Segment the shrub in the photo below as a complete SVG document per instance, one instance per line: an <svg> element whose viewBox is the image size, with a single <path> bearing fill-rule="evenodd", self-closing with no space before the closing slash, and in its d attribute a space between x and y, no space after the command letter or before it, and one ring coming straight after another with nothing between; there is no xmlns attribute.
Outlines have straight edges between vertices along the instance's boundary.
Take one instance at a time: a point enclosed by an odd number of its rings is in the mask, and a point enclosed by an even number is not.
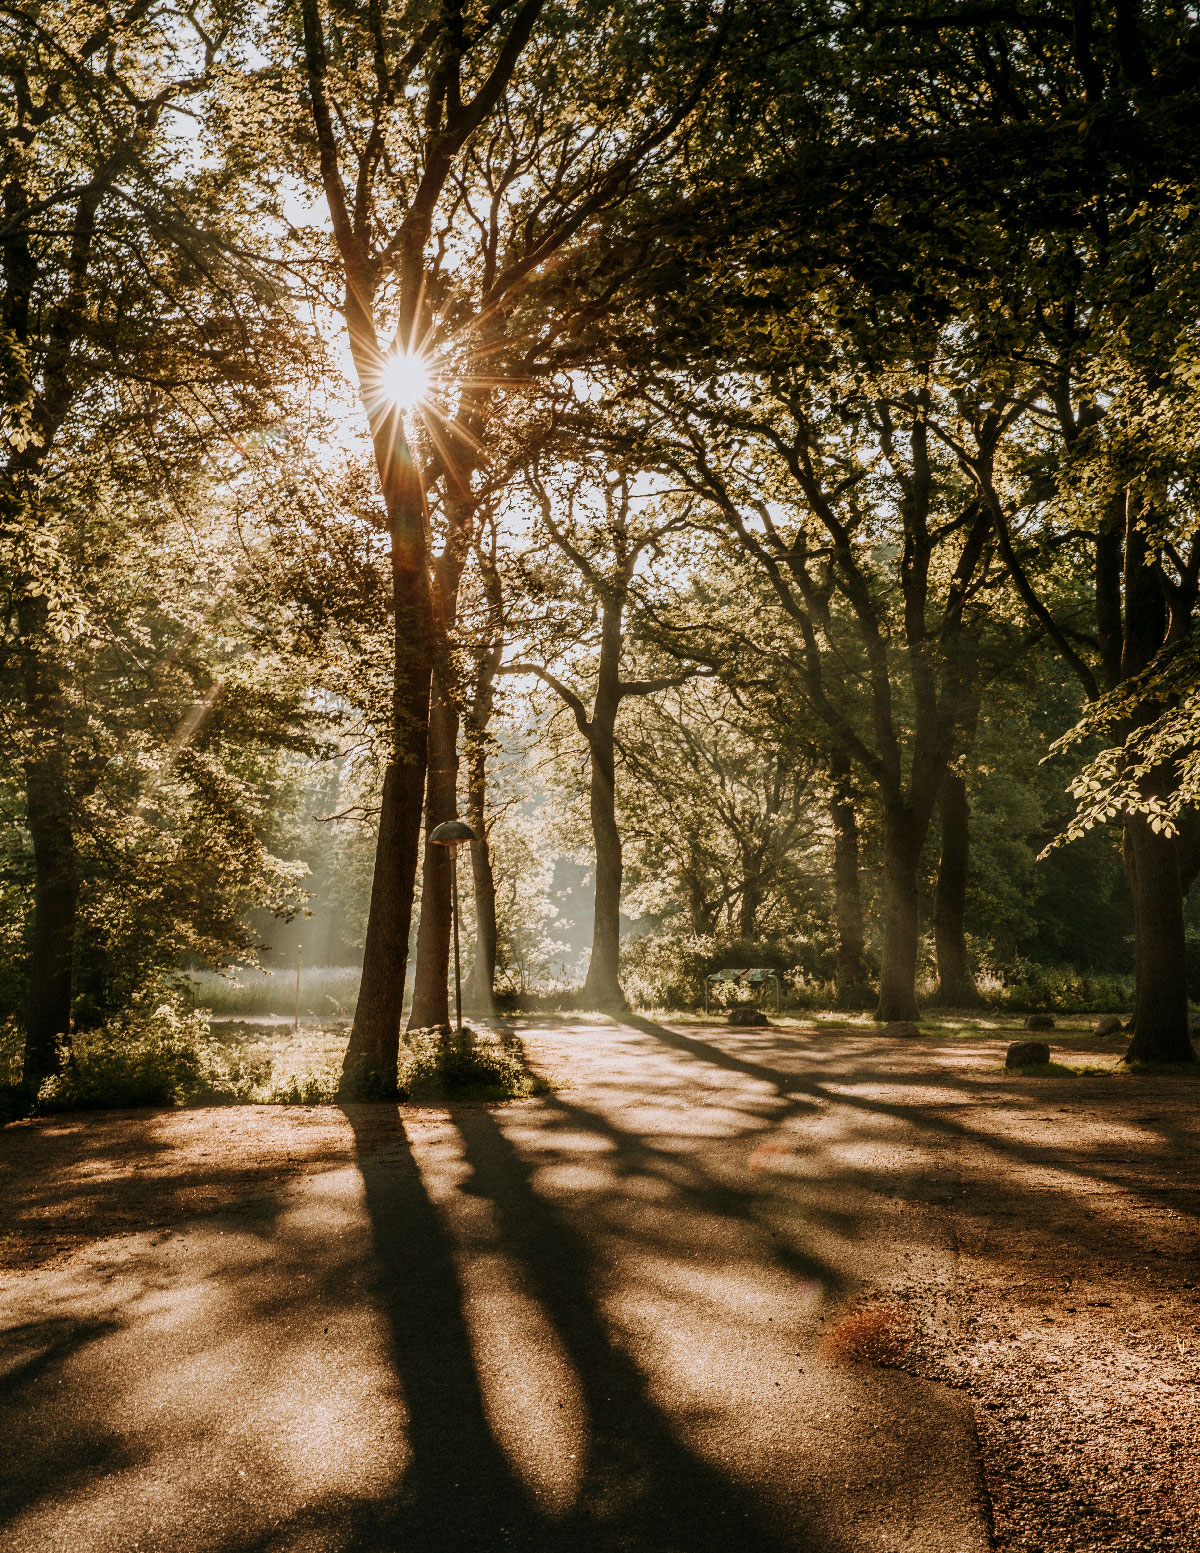
<svg viewBox="0 0 1200 1553"><path fill-rule="evenodd" d="M23 1065L24 1033L15 1018L0 1020L0 1088L7 1089L20 1086Z"/></svg>
<svg viewBox="0 0 1200 1553"><path fill-rule="evenodd" d="M687 933L660 932L641 936L624 945L621 954L622 985L634 1006L654 1008L691 1007L704 1004L704 977L712 967L715 945L713 938Z"/></svg>
<svg viewBox="0 0 1200 1553"><path fill-rule="evenodd" d="M1044 966L1025 961L1019 961L1006 971L1003 983L993 977L980 979L980 990L1001 1008L1016 1011L1040 1011L1066 1013L1094 1013L1128 1011L1132 1007L1133 985L1131 977L1099 975L1079 972L1072 966Z"/></svg>
<svg viewBox="0 0 1200 1553"><path fill-rule="evenodd" d="M43 1083L37 1101L43 1110L251 1101L269 1073L269 1062L244 1057L211 1038L206 1012L184 1013L166 1001L149 1012L128 1013L110 1020L93 1030L76 1032L65 1051L63 1070Z"/></svg>
<svg viewBox="0 0 1200 1553"><path fill-rule="evenodd" d="M270 1082L258 1097L265 1103L285 1105L324 1105L336 1103L341 1075L337 1067L321 1067L307 1069L278 1078Z"/></svg>
<svg viewBox="0 0 1200 1553"><path fill-rule="evenodd" d="M400 1053L398 1093L416 1100L440 1100L469 1098L492 1100L525 1097L546 1086L527 1069L516 1041L506 1044L503 1039L465 1029L461 1035L447 1026L408 1032Z"/></svg>

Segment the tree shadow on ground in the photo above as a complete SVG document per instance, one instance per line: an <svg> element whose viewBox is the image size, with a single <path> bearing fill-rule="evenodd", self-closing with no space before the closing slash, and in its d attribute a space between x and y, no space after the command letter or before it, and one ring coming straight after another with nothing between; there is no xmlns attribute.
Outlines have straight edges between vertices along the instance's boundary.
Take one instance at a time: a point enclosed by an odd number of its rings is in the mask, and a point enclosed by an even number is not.
<svg viewBox="0 0 1200 1553"><path fill-rule="evenodd" d="M976 1117L989 1115L1006 1102L1015 1111L1035 1112L1069 1098L1078 1102L1101 1102L1108 1097L1127 1102L1135 1092L1150 1106L1175 1092L1200 1100L1200 1074L1092 1076L1088 1090L1063 1091L1052 1076L1014 1072L962 1074L928 1062L922 1074L895 1062L896 1047L874 1033L838 1032L854 1043L850 1052L829 1054L826 1042L806 1042L810 1052L796 1042L774 1037L749 1047L755 1033L729 1032L743 1050L734 1050L630 1013L618 1022L707 1065L770 1085L776 1095L775 1122L794 1114L797 1104L833 1105L865 1119L884 1118L911 1128L914 1138L935 1146L969 1144L995 1156L997 1163L1052 1167L1076 1178L1124 1187L1130 1173L1119 1167L1140 1164L1142 1157L1097 1147L1085 1155L1076 1148L1066 1152L1054 1141L1035 1143L1000 1136L981 1127ZM1153 1114L1144 1119L1163 1143L1180 1152L1195 1145L1197 1130ZM1167 1206L1180 1206L1190 1189L1167 1186L1145 1188ZM921 1092L922 1082L957 1091L936 1100ZM796 1069L795 1060L820 1054L821 1066ZM849 1055L856 1059L851 1072L840 1061L829 1074L831 1059ZM924 1043L907 1041L899 1050L913 1054ZM911 1091L891 1100L886 1091Z"/></svg>
<svg viewBox="0 0 1200 1553"><path fill-rule="evenodd" d="M129 1455L119 1434L96 1430L82 1419L50 1428L42 1427L35 1402L41 1388L56 1386L59 1371L74 1356L120 1327L116 1320L81 1320L55 1315L0 1330L0 1427L10 1444L21 1443L0 1477L0 1528L43 1498L51 1486L59 1493L92 1482L126 1464Z"/></svg>
<svg viewBox="0 0 1200 1553"><path fill-rule="evenodd" d="M424 1185L397 1111L388 1123L394 1147L378 1149L378 1120L366 1108L346 1107L357 1137L372 1143L358 1155L378 1266L375 1294L388 1318L394 1364L406 1412L411 1461L393 1502L360 1507L346 1550L406 1546L428 1553L461 1553L465 1549L514 1548L563 1553L775 1553L812 1547L801 1526L782 1544L759 1522L754 1498L685 1444L650 1395L644 1376L610 1335L597 1304L592 1249L534 1188L529 1167L488 1112L463 1108L453 1113L471 1175L461 1189L492 1206L505 1251L552 1327L575 1372L587 1414L578 1449L586 1453L574 1505L563 1514L541 1506L515 1471L489 1422L450 1231Z"/></svg>

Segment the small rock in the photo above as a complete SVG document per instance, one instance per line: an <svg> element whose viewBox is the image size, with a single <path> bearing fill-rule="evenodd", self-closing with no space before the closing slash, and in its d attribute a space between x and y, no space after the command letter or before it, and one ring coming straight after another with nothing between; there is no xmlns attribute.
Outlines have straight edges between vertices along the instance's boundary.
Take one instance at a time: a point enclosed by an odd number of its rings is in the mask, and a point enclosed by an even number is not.
<svg viewBox="0 0 1200 1553"><path fill-rule="evenodd" d="M1049 1064L1051 1051L1049 1043L1036 1041L1022 1041L1011 1044L1008 1048L1006 1058L1006 1068L1021 1068Z"/></svg>
<svg viewBox="0 0 1200 1553"><path fill-rule="evenodd" d="M919 1037L922 1033L918 1024L911 1021L893 1021L885 1024L882 1032L885 1036L900 1037Z"/></svg>
<svg viewBox="0 0 1200 1553"><path fill-rule="evenodd" d="M1050 1013L1033 1013L1028 1016L1023 1027L1028 1030L1046 1030L1055 1028L1055 1019Z"/></svg>
<svg viewBox="0 0 1200 1553"><path fill-rule="evenodd" d="M759 1009L749 1004L738 1004L730 1010L728 1021L731 1025L756 1027L767 1026L769 1022L765 1014Z"/></svg>
<svg viewBox="0 0 1200 1553"><path fill-rule="evenodd" d="M1094 1032L1095 1037L1105 1037L1121 1033L1123 1029L1123 1024L1119 1015L1106 1015L1099 1020Z"/></svg>

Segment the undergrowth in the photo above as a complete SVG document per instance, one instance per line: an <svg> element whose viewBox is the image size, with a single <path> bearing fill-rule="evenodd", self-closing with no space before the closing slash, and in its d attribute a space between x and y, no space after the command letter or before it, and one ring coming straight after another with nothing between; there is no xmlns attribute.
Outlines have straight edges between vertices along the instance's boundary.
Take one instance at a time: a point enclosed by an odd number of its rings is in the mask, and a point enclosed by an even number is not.
<svg viewBox="0 0 1200 1553"><path fill-rule="evenodd" d="M323 1105L337 1103L341 1078L339 1052L345 1034L326 1033L315 1043L311 1035L269 1041L255 1038L251 1027L212 1029L207 1010L187 1011L170 1000L152 1008L112 1019L96 1029L76 1032L61 1048L62 1071L42 1084L34 1103L21 1087L21 1034L14 1022L0 1027L0 1123L26 1113L138 1107L239 1104ZM528 1070L516 1036L434 1029L410 1032L401 1044L396 1097L424 1102L463 1099L496 1101L527 1096L549 1087Z"/></svg>
<svg viewBox="0 0 1200 1553"><path fill-rule="evenodd" d="M525 1097L549 1087L527 1068L515 1037L463 1030L461 1034L447 1027L409 1031L401 1048L398 1070L398 1094L419 1101L458 1099L498 1100Z"/></svg>

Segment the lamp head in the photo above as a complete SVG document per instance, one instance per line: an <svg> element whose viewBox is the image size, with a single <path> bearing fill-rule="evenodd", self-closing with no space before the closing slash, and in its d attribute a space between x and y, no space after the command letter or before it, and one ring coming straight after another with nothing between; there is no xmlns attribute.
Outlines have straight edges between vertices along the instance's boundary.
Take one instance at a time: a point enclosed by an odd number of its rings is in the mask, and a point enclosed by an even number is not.
<svg viewBox="0 0 1200 1553"><path fill-rule="evenodd" d="M478 839L472 827L460 819L452 819L438 825L429 835L430 842L441 845L453 846Z"/></svg>

